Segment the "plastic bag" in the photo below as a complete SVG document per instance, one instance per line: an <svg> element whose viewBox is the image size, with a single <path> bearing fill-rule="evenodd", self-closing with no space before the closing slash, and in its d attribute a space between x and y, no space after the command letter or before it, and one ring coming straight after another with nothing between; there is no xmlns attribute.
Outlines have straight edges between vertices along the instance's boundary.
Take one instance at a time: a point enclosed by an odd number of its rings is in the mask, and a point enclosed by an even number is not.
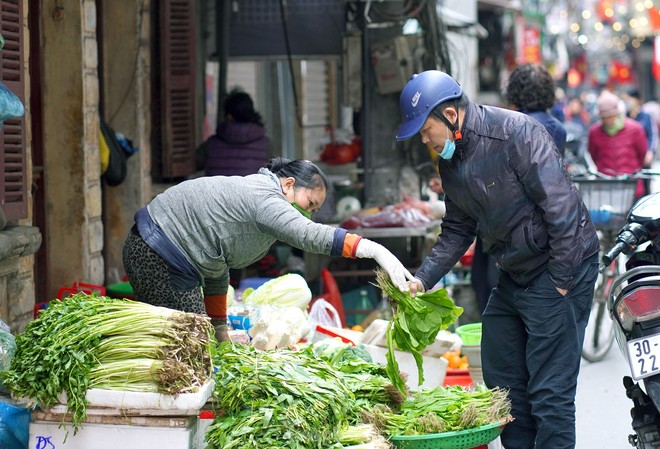
<svg viewBox="0 0 660 449"><path fill-rule="evenodd" d="M101 118L100 123L101 132L99 134L99 149L102 159L102 171L103 169L103 161L107 154L107 164L104 171L102 172L102 176L106 181L109 186L115 186L119 185L125 180L127 172L127 157L126 153L117 139L115 131Z"/></svg>
<svg viewBox="0 0 660 449"><path fill-rule="evenodd" d="M24 116L25 111L24 106L19 97L9 90L5 84L0 81L0 123L8 119Z"/></svg>
<svg viewBox="0 0 660 449"><path fill-rule="evenodd" d="M2 402L0 402L0 448L5 449L24 449L28 447L30 414L29 409Z"/></svg>
<svg viewBox="0 0 660 449"><path fill-rule="evenodd" d="M9 369L12 359L16 351L16 347L15 338L12 334L9 327L0 319L0 371L4 371Z"/></svg>
<svg viewBox="0 0 660 449"><path fill-rule="evenodd" d="M338 312L335 307L323 298L321 297L316 300L312 305L309 314L308 319L311 329L315 330L317 325L327 326L341 328L342 326L341 320Z"/></svg>
<svg viewBox="0 0 660 449"><path fill-rule="evenodd" d="M0 371L4 371L9 369L13 358L16 352L16 347L15 338L11 333L10 328L0 319ZM0 394L9 394L9 392L0 379ZM1 444L0 448L4 448Z"/></svg>

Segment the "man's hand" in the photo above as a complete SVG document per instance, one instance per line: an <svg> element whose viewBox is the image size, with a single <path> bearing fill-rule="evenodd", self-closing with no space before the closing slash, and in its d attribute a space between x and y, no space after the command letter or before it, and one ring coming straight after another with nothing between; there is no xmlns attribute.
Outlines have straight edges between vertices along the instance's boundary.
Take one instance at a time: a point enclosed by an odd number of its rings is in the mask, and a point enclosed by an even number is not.
<svg viewBox="0 0 660 449"><path fill-rule="evenodd" d="M429 188L434 192L438 194L444 193L444 192L441 179L438 177L434 177L429 180Z"/></svg>
<svg viewBox="0 0 660 449"><path fill-rule="evenodd" d="M424 293L425 289L422 283L419 279L415 278L409 282L409 290L412 297L415 297L418 292L420 293Z"/></svg>

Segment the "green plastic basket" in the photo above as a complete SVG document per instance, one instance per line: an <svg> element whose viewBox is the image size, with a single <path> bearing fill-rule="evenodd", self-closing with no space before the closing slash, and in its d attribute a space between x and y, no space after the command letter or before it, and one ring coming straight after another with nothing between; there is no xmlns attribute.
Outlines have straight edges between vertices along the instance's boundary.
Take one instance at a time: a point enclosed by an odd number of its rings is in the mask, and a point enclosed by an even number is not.
<svg viewBox="0 0 660 449"><path fill-rule="evenodd" d="M464 345L480 345L481 341L482 323L473 323L467 324L457 327L455 331L459 336L463 342Z"/></svg>
<svg viewBox="0 0 660 449"><path fill-rule="evenodd" d="M505 424L500 421L490 424L475 428L458 431L422 435L400 436L393 436L389 439L397 448L404 449L470 449L490 443L500 435Z"/></svg>

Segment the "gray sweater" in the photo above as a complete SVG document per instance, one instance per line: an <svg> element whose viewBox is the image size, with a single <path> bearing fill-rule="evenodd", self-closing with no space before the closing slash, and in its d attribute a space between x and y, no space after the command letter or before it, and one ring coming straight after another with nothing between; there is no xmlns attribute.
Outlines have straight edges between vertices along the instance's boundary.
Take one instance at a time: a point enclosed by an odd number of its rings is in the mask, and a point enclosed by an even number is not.
<svg viewBox="0 0 660 449"><path fill-rule="evenodd" d="M150 215L168 237L180 250L205 281L214 284L214 293L226 293L229 279L228 268L243 268L257 261L265 255L273 243L278 240L308 252L329 255L333 252L333 242L335 238L335 228L308 220L289 204L283 193L278 176L263 167L257 174L240 177L209 176L185 181L156 196L147 208Z"/></svg>

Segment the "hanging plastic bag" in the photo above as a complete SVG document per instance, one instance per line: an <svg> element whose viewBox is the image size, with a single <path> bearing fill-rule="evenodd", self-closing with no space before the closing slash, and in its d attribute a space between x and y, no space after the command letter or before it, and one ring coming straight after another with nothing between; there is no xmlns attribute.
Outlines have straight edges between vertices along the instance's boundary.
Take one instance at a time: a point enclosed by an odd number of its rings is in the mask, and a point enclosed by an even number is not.
<svg viewBox="0 0 660 449"><path fill-rule="evenodd" d="M100 121L99 146L101 164L102 176L109 186L116 186L121 184L125 179L127 172L127 156L125 151L122 147L117 138L115 131L101 118Z"/></svg>
<svg viewBox="0 0 660 449"><path fill-rule="evenodd" d="M4 371L9 369L13 357L14 357L16 350L15 338L12 334L9 327L0 319L0 371ZM1 380L0 381L0 393L8 393Z"/></svg>
<svg viewBox="0 0 660 449"><path fill-rule="evenodd" d="M0 81L0 122L4 122L5 120L23 116L25 112L24 106L19 97L10 90L9 90L5 84Z"/></svg>
<svg viewBox="0 0 660 449"><path fill-rule="evenodd" d="M315 330L317 325L327 326L341 328L342 326L341 320L338 312L335 307L323 298L321 296L313 303L309 312L308 320L312 330Z"/></svg>

